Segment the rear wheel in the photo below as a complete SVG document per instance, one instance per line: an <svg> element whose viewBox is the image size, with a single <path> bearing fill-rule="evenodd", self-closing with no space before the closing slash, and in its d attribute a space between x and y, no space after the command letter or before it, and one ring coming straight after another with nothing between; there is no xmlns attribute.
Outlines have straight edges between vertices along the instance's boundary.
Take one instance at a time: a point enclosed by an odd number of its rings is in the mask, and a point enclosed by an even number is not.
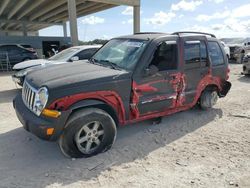
<svg viewBox="0 0 250 188"><path fill-rule="evenodd" d="M217 102L219 97L218 96L218 92L215 90L206 90L202 92L200 99L200 105L201 109L206 110L212 108Z"/></svg>
<svg viewBox="0 0 250 188"><path fill-rule="evenodd" d="M67 123L64 132L61 136L59 140L59 145L62 152L65 156L75 158L90 157L99 153L104 152L111 148L115 140L117 131L115 122L109 114L102 110L94 108L89 109L85 109L78 112L71 117Z"/></svg>

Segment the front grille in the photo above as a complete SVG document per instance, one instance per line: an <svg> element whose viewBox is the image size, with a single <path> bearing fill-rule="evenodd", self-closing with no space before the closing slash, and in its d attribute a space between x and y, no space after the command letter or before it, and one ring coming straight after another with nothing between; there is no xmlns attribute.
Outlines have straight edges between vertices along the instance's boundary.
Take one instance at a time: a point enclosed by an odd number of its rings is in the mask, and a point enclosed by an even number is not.
<svg viewBox="0 0 250 188"><path fill-rule="evenodd" d="M37 90L32 87L25 81L23 86L22 93L22 98L24 103L29 109L33 111L34 109L35 102L35 98L37 91Z"/></svg>

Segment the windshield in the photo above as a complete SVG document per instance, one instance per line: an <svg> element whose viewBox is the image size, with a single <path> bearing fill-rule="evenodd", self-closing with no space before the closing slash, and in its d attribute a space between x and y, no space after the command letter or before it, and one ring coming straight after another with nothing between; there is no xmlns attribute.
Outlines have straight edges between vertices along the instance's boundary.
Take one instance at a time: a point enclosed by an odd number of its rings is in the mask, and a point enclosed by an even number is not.
<svg viewBox="0 0 250 188"><path fill-rule="evenodd" d="M110 66L115 68L115 67L127 70L132 70L136 64L145 48L148 42L148 41L143 40L127 39L114 39L112 40L111 40L93 56L92 60L96 62L97 63Z"/></svg>
<svg viewBox="0 0 250 188"><path fill-rule="evenodd" d="M70 48L65 50L64 50L61 52L55 55L50 58L49 59L49 60L56 61L68 61L73 55L74 57L74 55L78 50L79 52L79 48Z"/></svg>

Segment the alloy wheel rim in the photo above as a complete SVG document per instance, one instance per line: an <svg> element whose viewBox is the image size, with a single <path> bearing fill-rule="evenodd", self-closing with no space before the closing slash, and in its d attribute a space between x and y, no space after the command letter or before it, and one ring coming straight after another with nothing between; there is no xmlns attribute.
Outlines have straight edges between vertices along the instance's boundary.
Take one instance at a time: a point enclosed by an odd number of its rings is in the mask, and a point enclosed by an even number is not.
<svg viewBox="0 0 250 188"><path fill-rule="evenodd" d="M104 134L104 130L102 124L98 121L93 121L82 126L82 128L76 133L75 137L75 141L78 149L84 154L89 154L94 152L100 145L103 139Z"/></svg>
<svg viewBox="0 0 250 188"><path fill-rule="evenodd" d="M213 106L217 103L218 97L218 95L216 91L214 91L213 93L212 91L211 98L212 106Z"/></svg>

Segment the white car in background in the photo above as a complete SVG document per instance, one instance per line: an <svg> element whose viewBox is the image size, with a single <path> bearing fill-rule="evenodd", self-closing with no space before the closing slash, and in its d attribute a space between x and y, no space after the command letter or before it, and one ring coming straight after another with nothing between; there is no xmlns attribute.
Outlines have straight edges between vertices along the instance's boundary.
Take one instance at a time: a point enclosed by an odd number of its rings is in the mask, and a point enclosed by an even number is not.
<svg viewBox="0 0 250 188"><path fill-rule="evenodd" d="M66 63L75 62L82 60L86 60L91 58L96 51L102 46L100 45L91 45L89 46L77 46L69 48L55 55L48 59L41 59L25 61L17 64L12 68L15 72L15 73L12 77L13 81L19 85L22 86L26 75L30 72L34 70L39 69L43 67L53 65Z"/></svg>
<svg viewBox="0 0 250 188"><path fill-rule="evenodd" d="M229 61L230 57L230 49L228 45L226 45L222 40L221 42L223 46L228 59Z"/></svg>

